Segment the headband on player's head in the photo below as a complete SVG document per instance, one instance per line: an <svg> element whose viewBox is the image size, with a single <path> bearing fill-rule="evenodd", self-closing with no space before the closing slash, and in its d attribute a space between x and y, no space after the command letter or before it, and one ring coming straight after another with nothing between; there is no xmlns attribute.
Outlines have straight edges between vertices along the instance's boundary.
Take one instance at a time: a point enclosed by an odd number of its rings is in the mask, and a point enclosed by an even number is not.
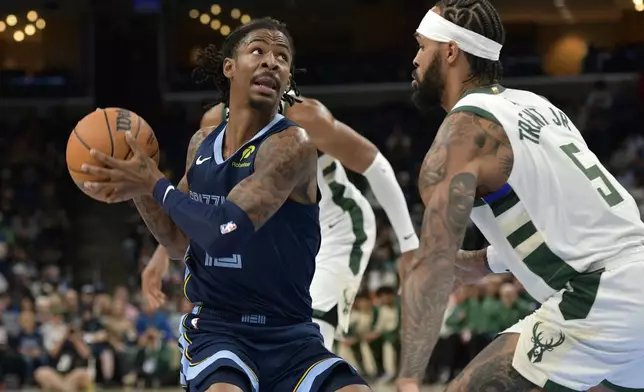
<svg viewBox="0 0 644 392"><path fill-rule="evenodd" d="M421 22L417 29L417 33L428 39L439 42L446 43L452 41L456 43L459 48L465 52L477 57L495 61L499 60L502 45L492 40L477 33L457 25L445 19L430 9Z"/></svg>

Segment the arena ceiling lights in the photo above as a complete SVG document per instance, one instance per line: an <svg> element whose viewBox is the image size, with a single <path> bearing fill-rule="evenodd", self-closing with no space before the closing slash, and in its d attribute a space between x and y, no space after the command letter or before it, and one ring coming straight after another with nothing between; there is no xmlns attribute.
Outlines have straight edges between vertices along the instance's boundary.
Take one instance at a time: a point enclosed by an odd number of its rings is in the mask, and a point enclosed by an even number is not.
<svg viewBox="0 0 644 392"><path fill-rule="evenodd" d="M634 7L636 11L640 12L644 11L644 1L642 0L633 0Z"/></svg>
<svg viewBox="0 0 644 392"><path fill-rule="evenodd" d="M230 26L226 24L222 24L221 20L223 9L219 4L213 4L210 8L209 12L201 12L197 9L191 9L188 16L192 19L198 20L201 24L209 26L213 30L219 31L224 37L230 34L232 30ZM242 24L246 24L250 22L251 18L248 14L244 14L241 10L237 8L230 9L230 16L234 21L238 21Z"/></svg>
<svg viewBox="0 0 644 392"><path fill-rule="evenodd" d="M10 33L16 42L21 42L30 36L34 36L39 30L43 30L46 26L46 21L41 17L40 17L36 11L30 9L24 17L24 22L22 19L23 17L12 14L7 15L5 18L0 19L0 34L4 34L6 32Z"/></svg>

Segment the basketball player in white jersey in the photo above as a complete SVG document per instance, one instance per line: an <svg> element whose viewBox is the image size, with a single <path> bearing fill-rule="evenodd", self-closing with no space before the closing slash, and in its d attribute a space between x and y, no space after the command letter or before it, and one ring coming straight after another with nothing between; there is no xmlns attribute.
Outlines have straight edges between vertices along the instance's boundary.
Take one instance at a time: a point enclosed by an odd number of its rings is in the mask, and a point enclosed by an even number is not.
<svg viewBox="0 0 644 392"><path fill-rule="evenodd" d="M461 271L473 272L487 263L492 272L511 271L543 306L504 332L465 368L462 374L448 387L447 391L584 391L598 385L613 390L644 390L644 225L634 199L597 160L568 116L544 98L530 92L503 88L498 82L501 75L499 56L505 35L498 13L488 0L442 0L425 15L416 32L419 49L414 61L414 101L421 110L440 104L448 113L421 168L419 187L426 207L419 249L405 273L403 289L402 364L397 386L399 391L416 391L439 334L447 300ZM458 251L470 216L491 245L478 253Z"/></svg>
<svg viewBox="0 0 644 392"><path fill-rule="evenodd" d="M317 100L299 97L300 102L290 107L285 101L281 110L284 115L304 128L319 151L318 166L318 186L321 192L320 211L320 221L322 241L316 260L316 270L311 286L313 319L320 327L327 348L331 350L337 328L345 332L348 328L350 311L375 244L376 236L376 224L373 210L368 201L348 179L343 166L366 177L376 198L386 213L397 237L402 259L410 259L419 242L412 223L404 196L389 162L378 150L375 145L346 125L335 119L329 110ZM220 124L227 114L227 108L221 104L212 108L203 116L201 124L202 129ZM167 265L167 255L160 246L153 258L153 262L159 258L164 258Z"/></svg>

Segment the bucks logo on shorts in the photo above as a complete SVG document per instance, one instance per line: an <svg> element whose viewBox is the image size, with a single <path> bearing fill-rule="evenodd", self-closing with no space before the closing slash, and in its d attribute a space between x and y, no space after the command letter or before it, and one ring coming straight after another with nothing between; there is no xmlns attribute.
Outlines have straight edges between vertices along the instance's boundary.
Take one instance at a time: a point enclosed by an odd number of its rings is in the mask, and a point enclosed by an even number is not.
<svg viewBox="0 0 644 392"><path fill-rule="evenodd" d="M531 341L533 345L531 349L527 354L528 359L533 363L537 363L542 361L543 356L546 351L551 351L565 342L565 337L564 333L560 331L555 342L555 337L551 337L544 341L544 331L540 331L539 327L543 322L536 322L533 327Z"/></svg>

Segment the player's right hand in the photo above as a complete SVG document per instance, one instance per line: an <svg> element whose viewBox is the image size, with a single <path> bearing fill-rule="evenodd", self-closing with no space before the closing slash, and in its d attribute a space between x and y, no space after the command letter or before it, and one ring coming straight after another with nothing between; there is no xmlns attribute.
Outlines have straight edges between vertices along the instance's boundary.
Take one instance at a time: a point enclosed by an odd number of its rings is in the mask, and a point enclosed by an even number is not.
<svg viewBox="0 0 644 392"><path fill-rule="evenodd" d="M145 299L152 310L156 309L164 305L166 301L166 296L162 291L162 281L164 276L167 272L169 267L169 258L165 257L157 258L153 257L145 268L142 273L142 293Z"/></svg>

